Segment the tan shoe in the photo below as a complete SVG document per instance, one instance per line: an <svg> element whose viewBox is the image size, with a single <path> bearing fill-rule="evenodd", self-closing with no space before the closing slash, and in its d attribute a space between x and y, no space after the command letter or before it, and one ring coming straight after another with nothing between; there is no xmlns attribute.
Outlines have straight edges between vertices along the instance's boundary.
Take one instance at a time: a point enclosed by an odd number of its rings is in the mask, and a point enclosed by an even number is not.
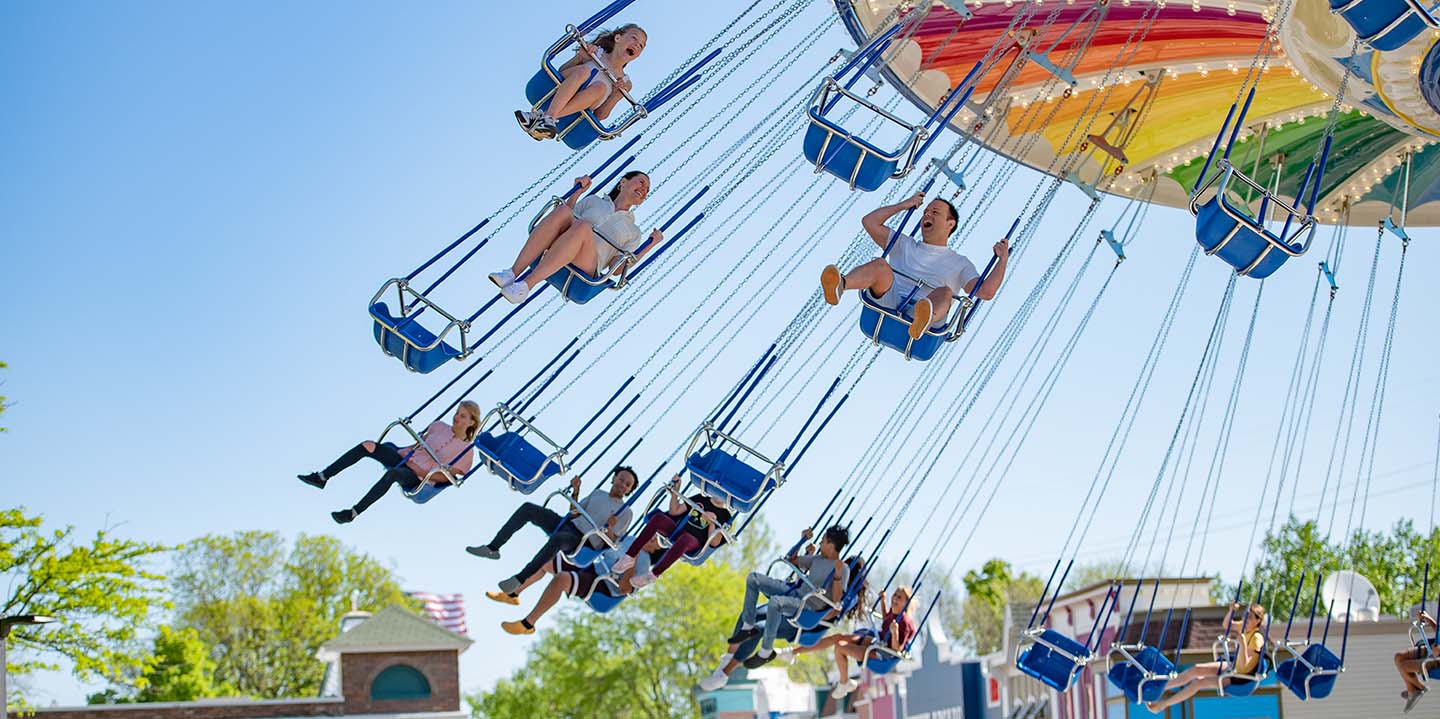
<svg viewBox="0 0 1440 719"><path fill-rule="evenodd" d="M933 320L933 306L929 298L923 298L914 305L914 315L908 329L908 334L911 340L919 340L925 333Z"/></svg>
<svg viewBox="0 0 1440 719"><path fill-rule="evenodd" d="M518 606L520 602L518 596L512 595L507 593L496 591L486 592L486 596L490 599L497 602L514 606Z"/></svg>
<svg viewBox="0 0 1440 719"><path fill-rule="evenodd" d="M507 621L501 623L502 629L507 633L513 635L528 635L535 633L535 627L526 625L523 621Z"/></svg>
<svg viewBox="0 0 1440 719"><path fill-rule="evenodd" d="M821 280L820 280L824 298L826 303L833 306L838 305L844 289L844 279L837 266L832 264L825 267L822 271Z"/></svg>

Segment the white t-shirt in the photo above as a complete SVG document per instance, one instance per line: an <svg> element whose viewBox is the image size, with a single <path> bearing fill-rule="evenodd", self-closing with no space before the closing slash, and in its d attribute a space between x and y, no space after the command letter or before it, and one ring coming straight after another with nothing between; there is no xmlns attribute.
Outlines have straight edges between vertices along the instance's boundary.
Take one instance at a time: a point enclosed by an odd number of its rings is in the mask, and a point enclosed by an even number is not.
<svg viewBox="0 0 1440 719"><path fill-rule="evenodd" d="M573 209L575 217L591 224L597 234L594 244L597 256L597 269L602 275L605 269L619 254L616 246L633 253L640 245L641 233L631 210L617 210L607 195L597 194L582 198Z"/></svg>
<svg viewBox="0 0 1440 719"><path fill-rule="evenodd" d="M968 282L979 278L979 274L971 261L948 247L926 244L902 233L896 239L888 257L888 262L896 272L891 290L887 294L899 302L914 291L917 285L902 274L919 280L931 288L948 287L954 295L965 295ZM918 299L918 294L913 299Z"/></svg>

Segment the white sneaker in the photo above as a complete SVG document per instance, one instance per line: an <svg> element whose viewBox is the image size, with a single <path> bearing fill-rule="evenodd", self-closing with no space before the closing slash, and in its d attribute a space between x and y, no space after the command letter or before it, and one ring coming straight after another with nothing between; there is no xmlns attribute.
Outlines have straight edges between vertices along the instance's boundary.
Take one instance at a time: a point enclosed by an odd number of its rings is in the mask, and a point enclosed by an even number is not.
<svg viewBox="0 0 1440 719"><path fill-rule="evenodd" d="M848 695L856 689L859 685L859 681L851 679L837 684L831 693L832 698L840 699Z"/></svg>
<svg viewBox="0 0 1440 719"><path fill-rule="evenodd" d="M514 272L507 268L500 271L488 274L488 279L498 288L502 289L516 280L516 276Z"/></svg>
<svg viewBox="0 0 1440 719"><path fill-rule="evenodd" d="M505 285L501 290L502 295L509 303L517 305L525 301L528 297L530 289L526 283L517 281Z"/></svg>
<svg viewBox="0 0 1440 719"><path fill-rule="evenodd" d="M624 555L618 560L617 560L612 568L612 574L618 575L622 574L635 565L635 559L628 555Z"/></svg>
<svg viewBox="0 0 1440 719"><path fill-rule="evenodd" d="M715 691L725 686L728 682L728 675L724 673L721 669L717 669L711 674L700 680L699 687L704 691Z"/></svg>
<svg viewBox="0 0 1440 719"><path fill-rule="evenodd" d="M631 579L631 585L633 589L638 590L655 582L657 578L653 573L648 573L634 575Z"/></svg>

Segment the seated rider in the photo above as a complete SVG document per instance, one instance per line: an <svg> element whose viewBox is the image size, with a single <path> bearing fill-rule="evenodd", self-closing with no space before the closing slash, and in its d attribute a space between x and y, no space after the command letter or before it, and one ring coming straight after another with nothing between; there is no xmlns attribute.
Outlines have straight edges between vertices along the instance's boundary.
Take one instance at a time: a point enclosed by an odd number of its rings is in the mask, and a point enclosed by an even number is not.
<svg viewBox="0 0 1440 719"><path fill-rule="evenodd" d="M1251 604L1244 608L1239 604L1232 604L1222 625L1229 628L1230 636L1239 647L1229 661L1209 662L1194 665L1167 682L1165 690L1182 689L1172 695L1146 705L1152 713L1161 713L1167 708L1184 701L1197 693L1212 680L1223 674L1253 675L1258 668L1267 643L1264 631L1265 609L1259 604ZM1220 686L1253 682L1248 676L1237 676L1224 679ZM1235 614L1244 611L1244 621L1236 619Z"/></svg>
<svg viewBox="0 0 1440 719"><path fill-rule="evenodd" d="M826 266L820 275L824 298L829 305L837 305L846 290L867 290L884 306L903 314L908 299L915 299L909 333L910 339L919 339L933 323L943 325L950 310L953 296L974 292L977 298L988 301L994 297L1004 279L1009 253L1008 241L1003 239L993 246L996 264L978 289L979 275L971 261L948 247L948 239L958 226L958 213L949 201L937 198L928 205L922 215L920 241L900 233L888 254L858 266L843 275L835 265ZM902 202L879 208L862 218L862 226L883 251L890 239L891 229L884 222L902 211L920 207L924 200L922 192ZM919 282L930 289L922 295Z"/></svg>
<svg viewBox="0 0 1440 719"><path fill-rule="evenodd" d="M461 478L470 471L472 460L471 445L479 429L480 408L475 402L467 400L459 403L450 425L440 420L433 423L420 435L430 451L418 445L399 447L391 443L378 444L367 440L355 446L321 471L296 476L304 483L324 490L329 480L365 457L369 457L389 468L354 507L331 512L332 519L338 524L349 523L387 493L392 485L399 484L406 492L414 492L423 482L442 487L451 483L450 476Z"/></svg>
<svg viewBox="0 0 1440 719"><path fill-rule="evenodd" d="M671 540L670 547L649 571L636 572L632 581L637 589L653 582L681 557L695 553L706 545L718 547L726 541L722 529L730 522L732 514L723 504L702 493L689 496L689 505L678 497L681 479L677 474L667 488L671 496L669 510L652 514L624 557L615 565L614 572L623 572L635 565L636 556L651 539L663 534ZM685 527L678 535L674 532L681 523Z"/></svg>
<svg viewBox="0 0 1440 719"><path fill-rule="evenodd" d="M528 523L550 534L548 540L519 572L499 582L499 592L488 592L486 596L496 601L518 606L520 591L539 580L545 567L560 552L573 553L588 535L588 545L598 550L608 546L597 536L590 536L600 531L590 520L602 523L603 530L613 541L622 535L632 520L632 511L625 503L625 498L637 486L638 478L633 468L622 466L612 471L609 491L597 488L580 501L581 479L577 477L571 480L571 497L577 501L585 513L573 512L563 516L543 506L530 502L522 503L488 544L465 547L468 553L482 558L499 559L499 551L522 526Z"/></svg>
<svg viewBox="0 0 1440 719"><path fill-rule="evenodd" d="M861 661L869 648L878 639L883 639L883 645L895 654L901 653L916 631L912 599L913 591L911 587L903 585L896 588L887 608L886 599L882 594L879 600L882 617L878 633L865 628L850 634L835 634L824 637L812 646L803 646L781 651L781 657L792 663L797 655L833 648L837 673L837 683L831 696L839 700L859 687L859 680L849 679L849 660Z"/></svg>
<svg viewBox="0 0 1440 719"><path fill-rule="evenodd" d="M819 611L829 609L823 620L832 622L840 613L838 607L850 579L850 565L840 560L840 553L849 541L848 529L835 524L824 531L818 554L813 544L807 547L804 555L791 554L785 559L794 567L805 574L808 581L797 587L786 581L773 578L762 572L752 572L747 576L745 597L735 632L730 637L726 653L721 656L717 669L699 683L701 688L710 691L724 686L737 663L733 656L741 643L760 633L761 641L755 657L763 662L774 655L773 646L782 622L797 617L804 608ZM768 597L763 630L758 626L758 601L761 592ZM813 587L825 596L801 596L804 587ZM808 527L802 534L807 541L814 535Z"/></svg>
<svg viewBox="0 0 1440 719"><path fill-rule="evenodd" d="M562 79L545 107L534 111L517 110L514 114L521 127L537 141L556 137L559 130L556 118L562 118L584 110L591 110L597 119L606 119L623 96L621 91L628 92L633 86L624 71L627 65L642 53L649 39L644 30L632 23L624 25L612 31L603 31L591 42L584 42L577 48L576 55L559 68Z"/></svg>
<svg viewBox="0 0 1440 719"><path fill-rule="evenodd" d="M514 304L524 302L535 287L557 272L572 264L592 277L600 277L613 271L622 251L634 253L638 259L657 246L664 238L658 229L651 232L648 243L642 249L642 235L632 211L645 200L651 187L648 174L637 170L627 172L608 194L584 196L593 181L587 176L576 178L579 189L538 223L527 239L512 266L490 274L489 278L501 291L506 300ZM516 278L538 259L540 263L523 279Z"/></svg>
<svg viewBox="0 0 1440 719"><path fill-rule="evenodd" d="M1412 647L1397 653L1394 657L1394 663L1406 687L1401 696L1407 701L1403 710L1409 713L1427 690L1426 682L1423 674L1425 660L1438 654L1436 636L1437 627L1436 620L1422 608L1418 608L1416 615L1416 622L1425 638L1418 642Z"/></svg>
<svg viewBox="0 0 1440 719"><path fill-rule="evenodd" d="M647 542L641 542L638 537L625 538L620 544L623 550L636 549L638 557L630 568L623 571L614 568L608 573L601 573L602 566L613 567L626 554L620 549L606 549L588 566L581 567L566 561L563 555L557 554L552 564L546 570L554 575L528 616L516 621L501 622L501 628L509 634L526 635L534 633L537 622L564 596L573 596L585 602L595 594L612 597L624 597L639 589L632 581L634 576L648 572L650 565L665 549L653 535Z"/></svg>

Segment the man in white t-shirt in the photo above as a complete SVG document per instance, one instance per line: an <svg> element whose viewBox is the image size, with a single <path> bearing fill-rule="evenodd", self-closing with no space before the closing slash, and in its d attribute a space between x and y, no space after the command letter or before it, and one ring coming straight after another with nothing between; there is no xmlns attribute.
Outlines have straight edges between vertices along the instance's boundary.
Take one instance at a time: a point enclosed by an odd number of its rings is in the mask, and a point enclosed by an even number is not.
<svg viewBox="0 0 1440 719"><path fill-rule="evenodd" d="M883 305L904 313L906 303L914 302L909 337L919 339L934 322L944 323L951 307L953 296L974 291L978 299L989 300L994 297L1004 279L1009 252L1008 240L1002 239L993 246L996 264L978 289L979 274L971 261L948 247L948 240L958 225L958 213L950 202L937 198L928 205L922 215L920 240L899 234L888 255L860 265L843 275L835 265L829 265L822 272L821 283L826 303L836 306L845 290L869 290ZM884 223L896 214L923 205L924 193L918 193L907 200L872 211L862 219L862 225L882 251L890 239L891 229Z"/></svg>

